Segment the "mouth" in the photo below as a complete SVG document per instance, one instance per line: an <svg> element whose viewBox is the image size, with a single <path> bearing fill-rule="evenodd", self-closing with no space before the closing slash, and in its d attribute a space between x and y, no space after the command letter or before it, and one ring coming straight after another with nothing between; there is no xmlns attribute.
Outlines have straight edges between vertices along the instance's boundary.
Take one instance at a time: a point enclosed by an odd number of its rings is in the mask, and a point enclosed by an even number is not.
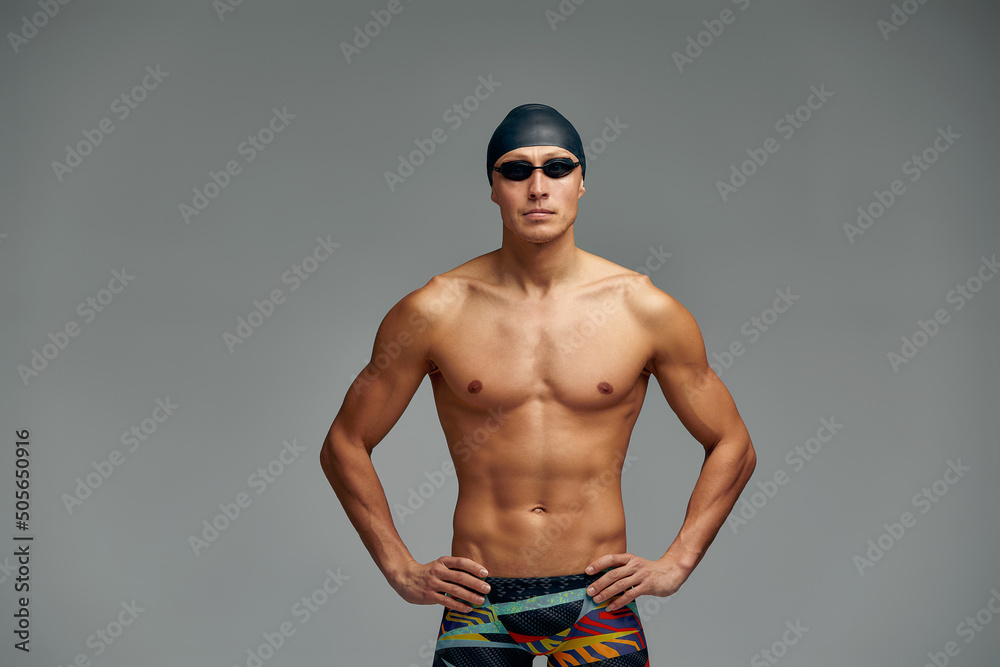
<svg viewBox="0 0 1000 667"><path fill-rule="evenodd" d="M540 219L544 219L555 214L552 210L538 208L530 210L525 213L525 217L536 220Z"/></svg>

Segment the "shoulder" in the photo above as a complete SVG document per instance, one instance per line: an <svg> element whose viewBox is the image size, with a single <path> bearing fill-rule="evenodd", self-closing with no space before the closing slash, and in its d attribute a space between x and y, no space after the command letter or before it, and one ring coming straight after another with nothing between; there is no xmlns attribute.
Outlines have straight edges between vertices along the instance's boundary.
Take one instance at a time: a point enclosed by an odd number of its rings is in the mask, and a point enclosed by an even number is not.
<svg viewBox="0 0 1000 667"><path fill-rule="evenodd" d="M634 297L635 293L644 289L644 283L652 284L645 275L620 265L612 261L581 249L586 262L586 273L588 277L588 284L598 288L602 295L621 302Z"/></svg>
<svg viewBox="0 0 1000 667"><path fill-rule="evenodd" d="M626 268L611 261L588 253L594 266L594 274L598 276L600 281L608 287L642 323L654 326L689 317L690 314L678 300L655 285L647 274Z"/></svg>
<svg viewBox="0 0 1000 667"><path fill-rule="evenodd" d="M626 308L648 338L653 357L660 361L696 361L705 355L704 344L700 329L693 315L680 301L654 284L647 275L635 272L630 272L617 278Z"/></svg>
<svg viewBox="0 0 1000 667"><path fill-rule="evenodd" d="M596 255L586 253L589 293L606 313L624 312L648 333L662 336L666 326L675 324L691 316L678 301L655 285L647 274L638 272Z"/></svg>
<svg viewBox="0 0 1000 667"><path fill-rule="evenodd" d="M452 269L433 276L422 286L407 294L394 306L393 311L397 311L397 316L428 323L444 319L456 315L472 293L483 289L488 272L487 254L472 259Z"/></svg>
<svg viewBox="0 0 1000 667"><path fill-rule="evenodd" d="M689 319L693 322L693 318L688 310L675 298L652 283L649 277L643 274L638 274L630 284L628 303L639 320L646 324L658 327L673 326L680 324Z"/></svg>
<svg viewBox="0 0 1000 667"><path fill-rule="evenodd" d="M424 372L431 373L437 368L431 357L434 344L443 328L442 323L456 320L460 304L465 301L468 280L458 275L447 272L432 277L422 286L406 294L390 308L379 325L373 350L373 355L383 352L395 358L402 358L415 364L423 363Z"/></svg>

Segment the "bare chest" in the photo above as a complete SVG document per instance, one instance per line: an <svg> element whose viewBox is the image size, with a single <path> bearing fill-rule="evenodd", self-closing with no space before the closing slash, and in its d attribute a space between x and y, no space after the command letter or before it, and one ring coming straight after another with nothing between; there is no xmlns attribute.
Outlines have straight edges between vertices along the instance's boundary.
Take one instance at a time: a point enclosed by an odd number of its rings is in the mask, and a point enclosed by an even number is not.
<svg viewBox="0 0 1000 667"><path fill-rule="evenodd" d="M433 359L439 369L436 391L444 391L460 402L482 407L499 406L515 407L531 401L555 402L577 410L597 409L614 406L631 396L649 358L649 339L620 299L604 294L592 294L540 305L517 305L486 300L471 300L463 305L461 312L437 333Z"/></svg>

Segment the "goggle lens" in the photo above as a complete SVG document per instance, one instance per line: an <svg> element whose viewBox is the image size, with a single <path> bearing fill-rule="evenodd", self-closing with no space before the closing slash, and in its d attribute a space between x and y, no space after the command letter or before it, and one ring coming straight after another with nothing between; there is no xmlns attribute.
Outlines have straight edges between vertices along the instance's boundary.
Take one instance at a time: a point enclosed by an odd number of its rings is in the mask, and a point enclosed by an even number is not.
<svg viewBox="0 0 1000 667"><path fill-rule="evenodd" d="M545 175L551 178L561 178L571 173L580 162L575 162L568 158L554 158L539 166L534 166L526 161L511 161L494 168L509 180L520 181L528 179L535 169L541 169Z"/></svg>

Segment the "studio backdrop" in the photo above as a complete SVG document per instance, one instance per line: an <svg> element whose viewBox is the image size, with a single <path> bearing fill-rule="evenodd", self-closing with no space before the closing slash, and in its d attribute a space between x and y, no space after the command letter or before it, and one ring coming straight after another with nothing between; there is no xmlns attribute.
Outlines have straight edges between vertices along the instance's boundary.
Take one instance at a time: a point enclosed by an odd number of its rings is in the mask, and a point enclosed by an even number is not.
<svg viewBox="0 0 1000 667"><path fill-rule="evenodd" d="M346 2L241 0L123 1L15 0L3 3L0 114L0 393L0 664L19 666L333 666L422 667L429 665L442 607L408 605L391 589L367 553L319 466L320 445L354 377L372 357L375 331L391 305L438 274L499 247L502 224L486 178L485 151L491 132L511 108L531 101L554 106L579 128L589 165L574 234L579 247L648 276L691 311L701 327L709 360L734 397L758 453L757 470L703 561L676 596L638 599L653 666L996 666L1000 652L1000 351L1000 287L998 6L984 0L681 0L674 2L353 0ZM448 553L457 486L427 380L373 456L400 535L422 563ZM680 527L705 452L652 388L634 432L622 481L631 553L660 558Z"/></svg>

